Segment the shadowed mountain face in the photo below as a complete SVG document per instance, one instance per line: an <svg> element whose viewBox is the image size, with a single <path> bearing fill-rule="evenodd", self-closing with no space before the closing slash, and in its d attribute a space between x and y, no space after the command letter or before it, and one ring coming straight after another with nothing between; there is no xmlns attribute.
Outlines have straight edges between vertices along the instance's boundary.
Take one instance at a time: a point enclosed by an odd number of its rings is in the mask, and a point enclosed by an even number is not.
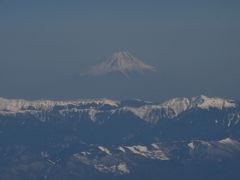
<svg viewBox="0 0 240 180"><path fill-rule="evenodd" d="M163 103L155 103L138 100L131 100L119 101L107 99L62 101L55 101L43 100L35 101L0 99L0 179L71 179L171 179L187 178L194 179L221 179L239 179L240 175L237 170L240 160L240 105L239 101L217 98L211 98L204 96L189 98L175 98Z"/></svg>
<svg viewBox="0 0 240 180"><path fill-rule="evenodd" d="M142 73L146 71L150 71L154 72L155 70L156 69L152 66L146 64L128 52L122 51L124 52L116 52L104 62L99 65L97 65L90 70L87 74L96 76L98 75L102 75L115 72L121 73L123 75L128 76L129 73L133 73L137 72L138 73Z"/></svg>

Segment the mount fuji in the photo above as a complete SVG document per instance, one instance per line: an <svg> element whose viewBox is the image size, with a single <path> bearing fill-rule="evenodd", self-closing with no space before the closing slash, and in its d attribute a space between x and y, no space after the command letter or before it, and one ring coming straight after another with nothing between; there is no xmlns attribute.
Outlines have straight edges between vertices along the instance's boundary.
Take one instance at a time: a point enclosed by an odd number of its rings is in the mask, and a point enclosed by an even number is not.
<svg viewBox="0 0 240 180"><path fill-rule="evenodd" d="M108 74L113 73L119 73L125 76L129 76L129 74L134 73L143 73L148 71L151 72L155 72L156 70L156 68L150 65L146 64L142 61L137 58L130 53L126 51L119 51L121 52L116 52L111 55L108 59L100 64L93 67L85 74L89 75L96 76Z"/></svg>

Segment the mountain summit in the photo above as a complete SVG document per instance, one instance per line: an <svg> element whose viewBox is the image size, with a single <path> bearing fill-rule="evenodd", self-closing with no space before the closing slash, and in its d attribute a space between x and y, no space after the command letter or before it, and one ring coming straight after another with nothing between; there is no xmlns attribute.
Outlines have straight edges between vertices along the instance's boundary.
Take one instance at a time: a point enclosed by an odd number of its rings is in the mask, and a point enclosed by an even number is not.
<svg viewBox="0 0 240 180"><path fill-rule="evenodd" d="M87 74L92 75L102 75L110 73L117 72L122 74L126 76L128 76L129 73L135 73L133 72L141 73L147 71L155 71L155 69L153 66L146 64L128 52L124 51L120 51L122 52L116 52L111 55L108 59L100 64L93 67Z"/></svg>

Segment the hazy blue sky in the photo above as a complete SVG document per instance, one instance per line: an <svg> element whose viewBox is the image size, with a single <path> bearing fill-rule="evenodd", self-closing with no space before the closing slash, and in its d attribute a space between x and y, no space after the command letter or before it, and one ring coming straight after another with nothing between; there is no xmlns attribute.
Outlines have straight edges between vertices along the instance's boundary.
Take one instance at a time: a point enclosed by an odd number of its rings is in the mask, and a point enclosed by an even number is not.
<svg viewBox="0 0 240 180"><path fill-rule="evenodd" d="M14 98L58 98L62 99L102 97L115 98L141 98L159 101L178 96L192 96L202 94L240 99L240 1L224 0L167 0L163 1L159 0L75 0L28 0L0 0L0 96ZM157 67L158 73L152 75L136 77L132 79L111 78L83 79L78 75L91 66L105 59L115 51L127 50L146 62Z"/></svg>

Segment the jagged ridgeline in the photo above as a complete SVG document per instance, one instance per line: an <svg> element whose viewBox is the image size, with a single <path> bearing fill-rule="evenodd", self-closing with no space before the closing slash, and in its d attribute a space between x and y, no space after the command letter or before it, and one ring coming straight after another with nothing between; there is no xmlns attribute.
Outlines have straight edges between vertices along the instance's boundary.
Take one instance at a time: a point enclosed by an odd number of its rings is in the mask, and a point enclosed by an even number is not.
<svg viewBox="0 0 240 180"><path fill-rule="evenodd" d="M92 143L117 144L126 143L133 143L158 141L177 140L206 139L217 140L229 137L239 137L239 126L240 114L239 103L236 101L217 98L209 98L204 96L189 98L176 98L163 103L152 103L139 100L119 101L106 99L90 100L60 101L53 101L45 100L33 101L0 99L0 126L3 137L8 135L12 137L31 139L31 135L35 134L35 137L46 141L49 136L60 140L66 136L70 135L87 142ZM14 134L10 133L14 130Z"/></svg>
<svg viewBox="0 0 240 180"><path fill-rule="evenodd" d="M163 103L155 103L138 100L131 100L119 101L106 99L88 100L58 101L40 100L36 101L0 99L0 179L9 180L36 179L69 180L90 179L88 180L111 179L140 180L151 179L155 180L162 179L176 180L181 179L211 180L240 179L238 171L240 159L240 105L238 101L218 98L211 98L204 96L189 98L176 98Z"/></svg>

